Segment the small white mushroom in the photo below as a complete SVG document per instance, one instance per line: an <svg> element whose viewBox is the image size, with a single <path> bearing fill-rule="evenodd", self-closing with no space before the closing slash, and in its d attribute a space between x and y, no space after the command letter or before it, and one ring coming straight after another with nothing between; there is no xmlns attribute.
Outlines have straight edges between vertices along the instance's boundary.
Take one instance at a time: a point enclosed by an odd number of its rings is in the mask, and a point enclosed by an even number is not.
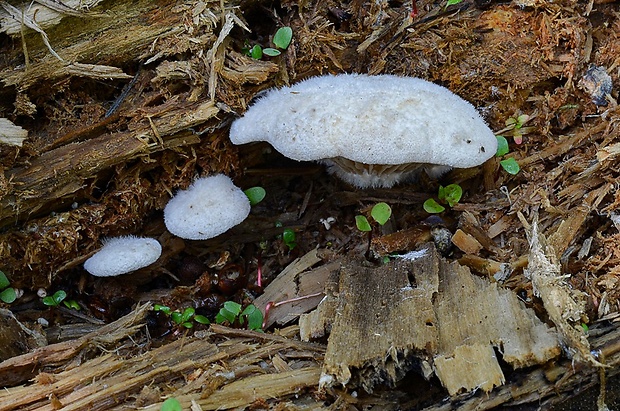
<svg viewBox="0 0 620 411"><path fill-rule="evenodd" d="M384 75L374 76L351 74L316 77L303 81L291 87L271 90L258 100L242 117L234 122L230 131L230 139L235 145L258 141L267 141L285 156L298 161L320 161L328 165L330 170L346 181L361 188L370 187L390 187L404 179L422 166L426 167L434 177L454 167L467 168L482 164L496 153L497 139L472 105L447 89L422 79Z"/></svg>
<svg viewBox="0 0 620 411"><path fill-rule="evenodd" d="M147 266L153 263L160 257L162 250L160 243L156 239L131 236L112 238L105 240L102 248L84 263L84 268L91 274L95 276L102 277L116 276L134 271Z"/></svg>
<svg viewBox="0 0 620 411"><path fill-rule="evenodd" d="M173 234L185 239L196 240L203 240L218 236L246 219L249 214L251 206L249 200L243 191L234 185L229 177L221 174L198 179L186 190L181 190L169 201L164 210L164 219L167 229Z"/></svg>

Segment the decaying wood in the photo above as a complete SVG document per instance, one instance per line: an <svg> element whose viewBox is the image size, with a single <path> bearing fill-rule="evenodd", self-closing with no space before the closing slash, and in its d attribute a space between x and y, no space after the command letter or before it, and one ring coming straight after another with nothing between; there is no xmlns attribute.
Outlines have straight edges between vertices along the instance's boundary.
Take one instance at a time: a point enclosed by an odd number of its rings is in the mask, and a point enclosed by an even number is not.
<svg viewBox="0 0 620 411"><path fill-rule="evenodd" d="M41 333L35 330L30 329L20 322L10 310L0 308L0 362L10 358L15 357L28 352L31 350L47 345L47 341Z"/></svg>
<svg viewBox="0 0 620 411"><path fill-rule="evenodd" d="M275 324L283 325L297 318L302 314L314 309L324 296L324 284L330 272L339 269L338 261L310 270L310 268L321 261L316 249L290 263L265 289L264 293L254 301L254 305L263 312L270 305L265 321L265 328Z"/></svg>
<svg viewBox="0 0 620 411"><path fill-rule="evenodd" d="M537 220L529 226L521 214L520 217L529 231L528 237L531 249L528 266L524 273L531 280L535 295L541 298L547 313L557 328L562 342L577 360L584 361L597 366L604 366L592 355L589 343L581 324L586 322L585 313L586 295L582 292L570 288L563 278L554 249L546 245L546 239L539 233Z"/></svg>
<svg viewBox="0 0 620 411"><path fill-rule="evenodd" d="M59 366L72 360L87 347L92 346L108 347L121 340L137 332L142 327L144 318L153 305L144 304L131 313L114 322L101 327L95 331L77 339L65 342L49 345L34 349L28 353L11 358L0 363L0 386L13 386L35 377L38 372L46 367Z"/></svg>
<svg viewBox="0 0 620 411"><path fill-rule="evenodd" d="M66 410L95 410L126 409L133 397L142 406L151 405L145 409L160 410L163 393L145 397L140 395L144 388L153 384L178 385L175 397L188 407L192 400L206 410L221 409L224 403L227 408L248 406L256 401L300 393L306 388L317 386L321 368L307 353L321 357L324 349L320 346L277 336L265 339L257 332L244 332L243 336L214 343L211 339L217 337L217 331L222 331L222 335L229 334L224 327L215 326L210 338L182 337L170 343L127 359L113 353L104 354L81 365L58 372L38 373L33 384L4 389L0 394L0 410L55 410L51 397ZM281 355L280 362L289 366L288 370L278 371L273 364L266 368L259 366L259 362L271 362L270 357ZM262 347L256 347L256 341L267 341Z"/></svg>
<svg viewBox="0 0 620 411"><path fill-rule="evenodd" d="M316 336L321 322L331 326L321 381L323 385L342 384L360 385L369 391L378 383L393 384L412 368L427 370L431 367L452 396L462 389L469 391L481 388L486 392L504 383L505 379L493 349L501 349L503 360L516 368L543 364L561 353L557 336L510 292L484 279L471 275L468 269L454 262L449 263L439 257L433 246L427 245L416 260L390 263L378 268L365 267L350 259L342 266L337 290L319 304L318 313L332 317L316 318L316 314L304 315L300 322L301 336ZM332 309L322 309L323 304L329 304Z"/></svg>

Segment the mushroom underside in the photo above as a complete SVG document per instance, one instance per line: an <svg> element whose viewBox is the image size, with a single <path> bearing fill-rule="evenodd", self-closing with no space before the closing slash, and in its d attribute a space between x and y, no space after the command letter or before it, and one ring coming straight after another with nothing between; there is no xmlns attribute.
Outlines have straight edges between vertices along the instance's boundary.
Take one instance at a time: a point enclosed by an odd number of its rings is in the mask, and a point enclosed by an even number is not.
<svg viewBox="0 0 620 411"><path fill-rule="evenodd" d="M389 164L369 164L358 162L342 157L335 157L333 158L321 160L321 162L327 166L328 172L333 173L346 182L360 188L389 188L399 183L413 180L423 170L432 178L438 178L445 173L449 171L452 167L448 166L423 163Z"/></svg>

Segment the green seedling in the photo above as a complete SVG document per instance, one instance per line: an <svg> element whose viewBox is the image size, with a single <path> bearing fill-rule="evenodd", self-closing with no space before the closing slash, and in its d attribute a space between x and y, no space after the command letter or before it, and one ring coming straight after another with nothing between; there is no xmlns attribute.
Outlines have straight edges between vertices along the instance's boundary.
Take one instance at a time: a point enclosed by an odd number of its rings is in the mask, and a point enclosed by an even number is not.
<svg viewBox="0 0 620 411"><path fill-rule="evenodd" d="M264 188L257 186L258 187L253 187L246 190L244 192L248 198L250 202L251 206L253 206L261 202L265 197L266 196L266 192Z"/></svg>
<svg viewBox="0 0 620 411"><path fill-rule="evenodd" d="M257 44L250 48L247 45L243 50L245 54L255 59L261 59L265 55L272 57L280 55L282 50L286 50L292 41L292 29L289 27L282 27L277 30L273 38L273 43L275 48L268 47L263 49L260 45Z"/></svg>
<svg viewBox="0 0 620 411"><path fill-rule="evenodd" d="M516 175L520 171L520 167L517 161L513 158L508 158L500 161L501 167L507 172L512 175ZM507 139L503 136L497 135L498 146L496 154L496 157L501 157L505 155L509 152L509 148Z"/></svg>
<svg viewBox="0 0 620 411"><path fill-rule="evenodd" d="M448 0L445 7L444 6L444 10L446 9L450 6L461 3L464 0Z"/></svg>
<svg viewBox="0 0 620 411"><path fill-rule="evenodd" d="M284 243L284 244L288 246L289 250L293 250L296 246L297 245L296 240L296 236L295 232L291 229L285 229L282 234L282 239Z"/></svg>
<svg viewBox="0 0 620 411"><path fill-rule="evenodd" d="M504 134L502 135L512 136L516 144L522 144L523 140L523 136L527 134L535 129L535 127L523 127L526 123L536 116L530 116L525 114L521 114L521 115L510 117L505 121L505 128L499 131L498 134Z"/></svg>
<svg viewBox="0 0 620 411"><path fill-rule="evenodd" d="M232 325L237 321L241 326L247 321L247 327L249 330L260 331L263 323L263 316L261 311L251 304L246 307L243 311L241 310L242 306L234 301L227 301L220 310L215 319L218 324L228 323Z"/></svg>
<svg viewBox="0 0 620 411"><path fill-rule="evenodd" d="M391 207L387 204L383 202L375 204L371 210L371 216L373 220L382 226L388 221L391 216L392 212ZM370 232L372 228L370 223L366 217L362 215L355 216L356 226L360 231L365 232Z"/></svg>
<svg viewBox="0 0 620 411"><path fill-rule="evenodd" d="M159 311L169 316L176 325L180 327L189 328L187 329L193 328L192 320L198 323L206 325L210 324L210 321L205 316L199 315L195 315L195 309L191 307L186 308L183 312L177 311L179 310L173 312L169 307L158 304L155 304L153 308L154 311Z"/></svg>
<svg viewBox="0 0 620 411"><path fill-rule="evenodd" d="M9 287L10 283L4 272L0 271L0 300L8 304L9 304L15 301L17 297L15 289L11 287Z"/></svg>
<svg viewBox="0 0 620 411"><path fill-rule="evenodd" d="M57 307L65 300L67 296L66 292L62 290L57 290L53 295L44 297L42 300L43 304L50 307Z"/></svg>
<svg viewBox="0 0 620 411"><path fill-rule="evenodd" d="M445 187L440 185L438 191L438 198L441 203L446 204L451 207L454 207L460 200L463 194L462 189L458 184L451 184ZM430 198L423 203L423 207L425 211L431 214L436 214L445 211L445 207L438 202L434 199Z"/></svg>
<svg viewBox="0 0 620 411"><path fill-rule="evenodd" d="M172 397L167 399L163 402L161 406L160 411L182 411L182 407L179 401L175 398Z"/></svg>

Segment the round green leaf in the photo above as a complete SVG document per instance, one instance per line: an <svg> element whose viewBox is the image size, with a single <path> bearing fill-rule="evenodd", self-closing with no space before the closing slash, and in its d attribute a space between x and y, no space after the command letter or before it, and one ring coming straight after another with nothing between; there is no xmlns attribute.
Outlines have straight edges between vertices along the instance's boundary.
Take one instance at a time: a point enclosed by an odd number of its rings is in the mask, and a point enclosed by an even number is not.
<svg viewBox="0 0 620 411"><path fill-rule="evenodd" d="M194 318L195 321L201 324L207 325L211 323L210 322L208 318L202 315L195 315Z"/></svg>
<svg viewBox="0 0 620 411"><path fill-rule="evenodd" d="M274 57L279 55L282 53L278 50L273 48L267 48L263 49L263 54L268 55L266 56Z"/></svg>
<svg viewBox="0 0 620 411"><path fill-rule="evenodd" d="M500 164L504 170L510 174L515 175L520 171L520 167L516 160L513 158L510 158L500 161Z"/></svg>
<svg viewBox="0 0 620 411"><path fill-rule="evenodd" d="M232 313L235 317L241 313L241 305L233 301L226 301L223 305L225 309Z"/></svg>
<svg viewBox="0 0 620 411"><path fill-rule="evenodd" d="M54 300L56 304L54 305L59 305L66 297L67 296L66 292L62 290L57 290L52 297Z"/></svg>
<svg viewBox="0 0 620 411"><path fill-rule="evenodd" d="M462 188L457 184L451 184L443 188L444 198L451 208L452 207L459 202L462 196Z"/></svg>
<svg viewBox="0 0 620 411"><path fill-rule="evenodd" d="M0 290L1 290L9 286L10 284L10 283L4 272L0 271Z"/></svg>
<svg viewBox="0 0 620 411"><path fill-rule="evenodd" d="M383 225L387 222L390 217L392 212L391 207L387 204L383 202L377 204L373 207L371 211L371 215L375 221L381 225Z"/></svg>
<svg viewBox="0 0 620 411"><path fill-rule="evenodd" d="M509 148L507 139L501 135L497 135L499 136L496 136L498 144L496 154L497 157L501 157L509 152Z"/></svg>
<svg viewBox="0 0 620 411"><path fill-rule="evenodd" d="M14 288L9 287L11 288L7 288L1 292L0 293L0 300L8 304L9 304L15 301L17 297L16 293L14 289Z"/></svg>
<svg viewBox="0 0 620 411"><path fill-rule="evenodd" d="M273 42L277 47L281 49L285 49L289 46L292 39L292 35L293 33L291 27L282 27L274 34Z"/></svg>
<svg viewBox="0 0 620 411"><path fill-rule="evenodd" d="M259 203L264 199L266 195L266 190L262 187L258 186L256 187L252 187L244 191L249 200L251 205L253 206Z"/></svg>
<svg viewBox="0 0 620 411"><path fill-rule="evenodd" d="M296 245L296 236L295 232L291 229L285 229L282 234L282 238L284 242L289 248L291 251Z"/></svg>
<svg viewBox="0 0 620 411"><path fill-rule="evenodd" d="M358 229L359 230L363 232L368 232L372 229L366 217L362 215L359 215L355 216L356 225Z"/></svg>
<svg viewBox="0 0 620 411"><path fill-rule="evenodd" d="M428 199L424 202L423 207L425 211L431 214L441 213L441 212L445 211L445 207L444 207L438 203L434 199L430 198L431 199Z"/></svg>
<svg viewBox="0 0 620 411"><path fill-rule="evenodd" d="M255 59L260 60L263 56L263 51L260 45L256 45L252 47L249 52L251 57Z"/></svg>
<svg viewBox="0 0 620 411"><path fill-rule="evenodd" d="M167 398L162 404L160 410L163 411L182 411L182 407L180 403L177 399L173 398Z"/></svg>

